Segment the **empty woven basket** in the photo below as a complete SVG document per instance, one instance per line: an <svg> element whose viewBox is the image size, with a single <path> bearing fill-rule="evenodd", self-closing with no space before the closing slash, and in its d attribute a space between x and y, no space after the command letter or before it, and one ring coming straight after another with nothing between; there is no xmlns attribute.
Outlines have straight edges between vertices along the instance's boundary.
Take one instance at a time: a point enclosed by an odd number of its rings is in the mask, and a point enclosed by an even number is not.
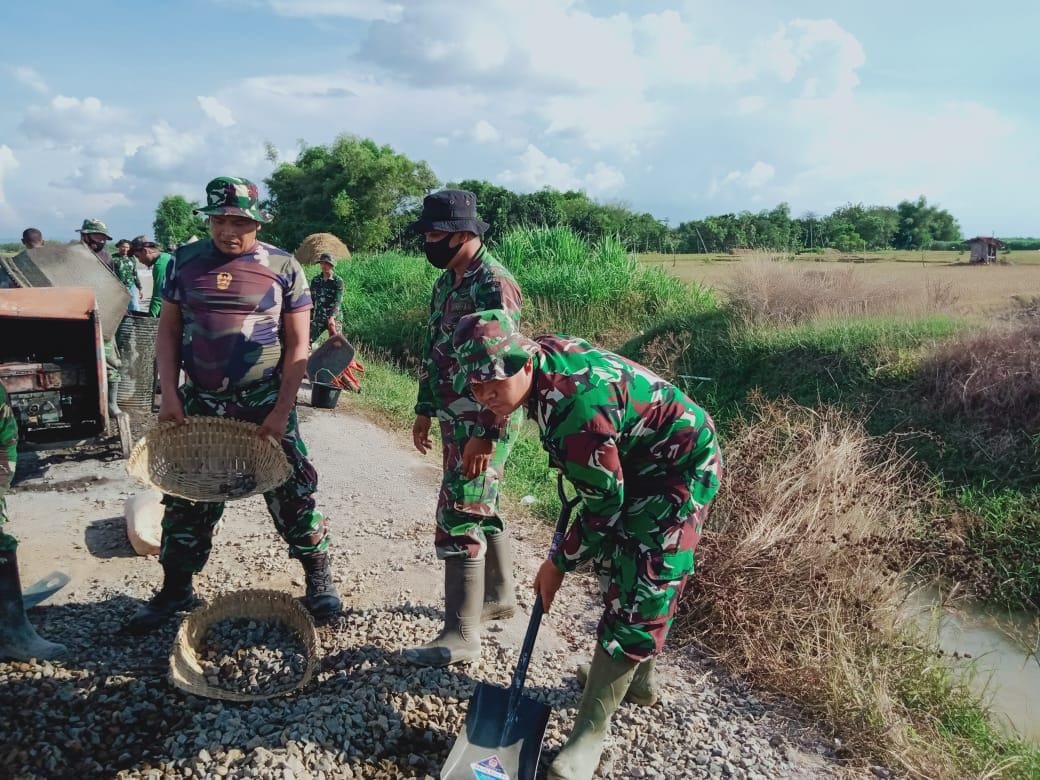
<svg viewBox="0 0 1040 780"><path fill-rule="evenodd" d="M130 476L167 494L195 501L219 502L247 497L274 489L287 481L292 472L282 447L272 440L264 440L257 436L258 425L242 421L210 417L188 417L185 423L165 422L152 429L136 443L128 460L127 469Z"/></svg>
<svg viewBox="0 0 1040 780"><path fill-rule="evenodd" d="M169 680L174 686L188 693L209 698L240 702L255 701L289 694L306 686L316 674L318 666L317 637L312 617L300 603L287 593L273 590L252 589L223 594L208 605L189 614L180 625L170 656ZM303 673L299 680L283 689L268 693L250 693L230 690L214 686L207 682L199 661L198 651L210 628L220 621L234 618L279 622L297 634L304 648L305 664Z"/></svg>

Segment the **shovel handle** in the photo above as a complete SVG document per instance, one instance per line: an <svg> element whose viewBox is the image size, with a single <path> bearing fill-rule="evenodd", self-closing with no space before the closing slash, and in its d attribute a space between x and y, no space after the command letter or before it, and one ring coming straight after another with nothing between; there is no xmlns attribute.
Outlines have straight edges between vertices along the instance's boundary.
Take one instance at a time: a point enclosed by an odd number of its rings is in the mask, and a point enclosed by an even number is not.
<svg viewBox="0 0 1040 780"><path fill-rule="evenodd" d="M508 709L510 718L513 717L526 677L528 667L537 635L544 612L544 608L540 594L536 598L520 652L517 665L510 684L510 695ZM561 504L560 514L554 532L553 540L547 557L551 559L557 551L565 535L571 514L582 500L580 496L568 500L565 488L565 481L562 473L559 473L557 486Z"/></svg>

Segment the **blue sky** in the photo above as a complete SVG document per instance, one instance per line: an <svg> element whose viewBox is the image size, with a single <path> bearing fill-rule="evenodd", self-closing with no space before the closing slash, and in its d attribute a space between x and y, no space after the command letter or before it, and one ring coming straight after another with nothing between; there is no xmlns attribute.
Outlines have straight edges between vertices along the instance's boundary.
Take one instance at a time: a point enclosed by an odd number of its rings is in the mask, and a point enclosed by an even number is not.
<svg viewBox="0 0 1040 780"><path fill-rule="evenodd" d="M12 237L31 224L52 238L70 238L84 217L102 217L119 237L149 231L156 201L168 192L200 200L206 180L224 173L261 180L272 169L263 152L271 142L284 160L295 157L300 139L317 145L345 132L371 137L430 164L442 181L481 177L515 189L581 188L597 199L622 202L671 221L789 202L794 213L827 212L847 201L886 204L921 194L954 212L967 234L1040 235L1032 194L1040 169L1036 140L1040 109L1033 94L1040 70L1031 40L1040 22L1040 4L1023 2L767 1L484 0L466 5L438 0L173 0L151 4L95 0L86 14L80 3L42 0L0 8L0 24L7 32L0 67L0 236Z"/></svg>

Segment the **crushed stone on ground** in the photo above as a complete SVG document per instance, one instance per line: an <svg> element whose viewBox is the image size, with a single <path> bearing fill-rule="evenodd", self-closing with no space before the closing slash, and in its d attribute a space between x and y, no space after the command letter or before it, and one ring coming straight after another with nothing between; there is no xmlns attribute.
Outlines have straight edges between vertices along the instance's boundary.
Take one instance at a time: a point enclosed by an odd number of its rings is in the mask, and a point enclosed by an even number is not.
<svg viewBox="0 0 1040 780"><path fill-rule="evenodd" d="M144 778L218 777L297 778L435 778L464 721L466 705L478 681L508 684L533 600L529 587L552 532L534 521L514 522L519 615L486 628L480 661L439 670L413 667L398 659L401 649L429 640L441 627L442 570L434 555L432 517L439 477L439 458L419 456L400 439L341 407L333 411L301 409L304 436L320 474L319 506L328 516L333 533L334 572L345 606L344 616L319 629L320 671L315 682L298 694L245 705L187 696L166 681L174 624L148 637L120 637L118 627L158 585L162 573L156 559L135 556L124 533L123 502L140 489L125 476L123 460L27 456L30 475L9 498L12 531L20 540L19 558L25 586L57 568L70 574L73 582L29 615L43 637L69 645L69 658L51 663L0 663L0 774L13 777ZM622 778L795 778L853 776L834 756L836 745L779 704L724 678L691 653L670 649L658 664L663 699L650 709L625 704L615 717L599 776ZM543 767L554 757L568 733L580 694L573 667L589 655L597 612L594 582L588 576L571 576L542 625L527 680L525 693L553 707L542 756ZM260 497L230 503L211 558L195 585L203 598L245 588L276 588L302 596L303 576L299 563L289 560Z"/></svg>

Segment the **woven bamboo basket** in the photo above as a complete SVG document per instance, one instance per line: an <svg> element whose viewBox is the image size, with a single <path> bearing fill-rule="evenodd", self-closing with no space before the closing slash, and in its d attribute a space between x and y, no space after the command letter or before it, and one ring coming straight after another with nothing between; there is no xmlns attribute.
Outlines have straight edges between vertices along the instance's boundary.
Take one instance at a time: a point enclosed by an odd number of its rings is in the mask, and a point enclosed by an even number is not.
<svg viewBox="0 0 1040 780"><path fill-rule="evenodd" d="M242 421L210 417L188 417L184 424L169 422L160 423L136 443L127 462L127 470L130 476L167 494L195 501L219 502L243 498L271 490L285 483L292 472L282 447L272 440L263 440L257 436L258 425Z"/></svg>
<svg viewBox="0 0 1040 780"><path fill-rule="evenodd" d="M318 669L317 635L312 617L298 601L285 592L260 589L250 589L222 595L209 604L190 613L181 623L169 659L169 680L177 688L191 694L208 698L241 702L256 701L287 695L303 688L310 683ZM217 687L207 682L198 659L198 650L210 628L219 621L235 618L279 622L297 634L303 644L305 659L304 672L297 682L281 690L263 694L235 691Z"/></svg>

